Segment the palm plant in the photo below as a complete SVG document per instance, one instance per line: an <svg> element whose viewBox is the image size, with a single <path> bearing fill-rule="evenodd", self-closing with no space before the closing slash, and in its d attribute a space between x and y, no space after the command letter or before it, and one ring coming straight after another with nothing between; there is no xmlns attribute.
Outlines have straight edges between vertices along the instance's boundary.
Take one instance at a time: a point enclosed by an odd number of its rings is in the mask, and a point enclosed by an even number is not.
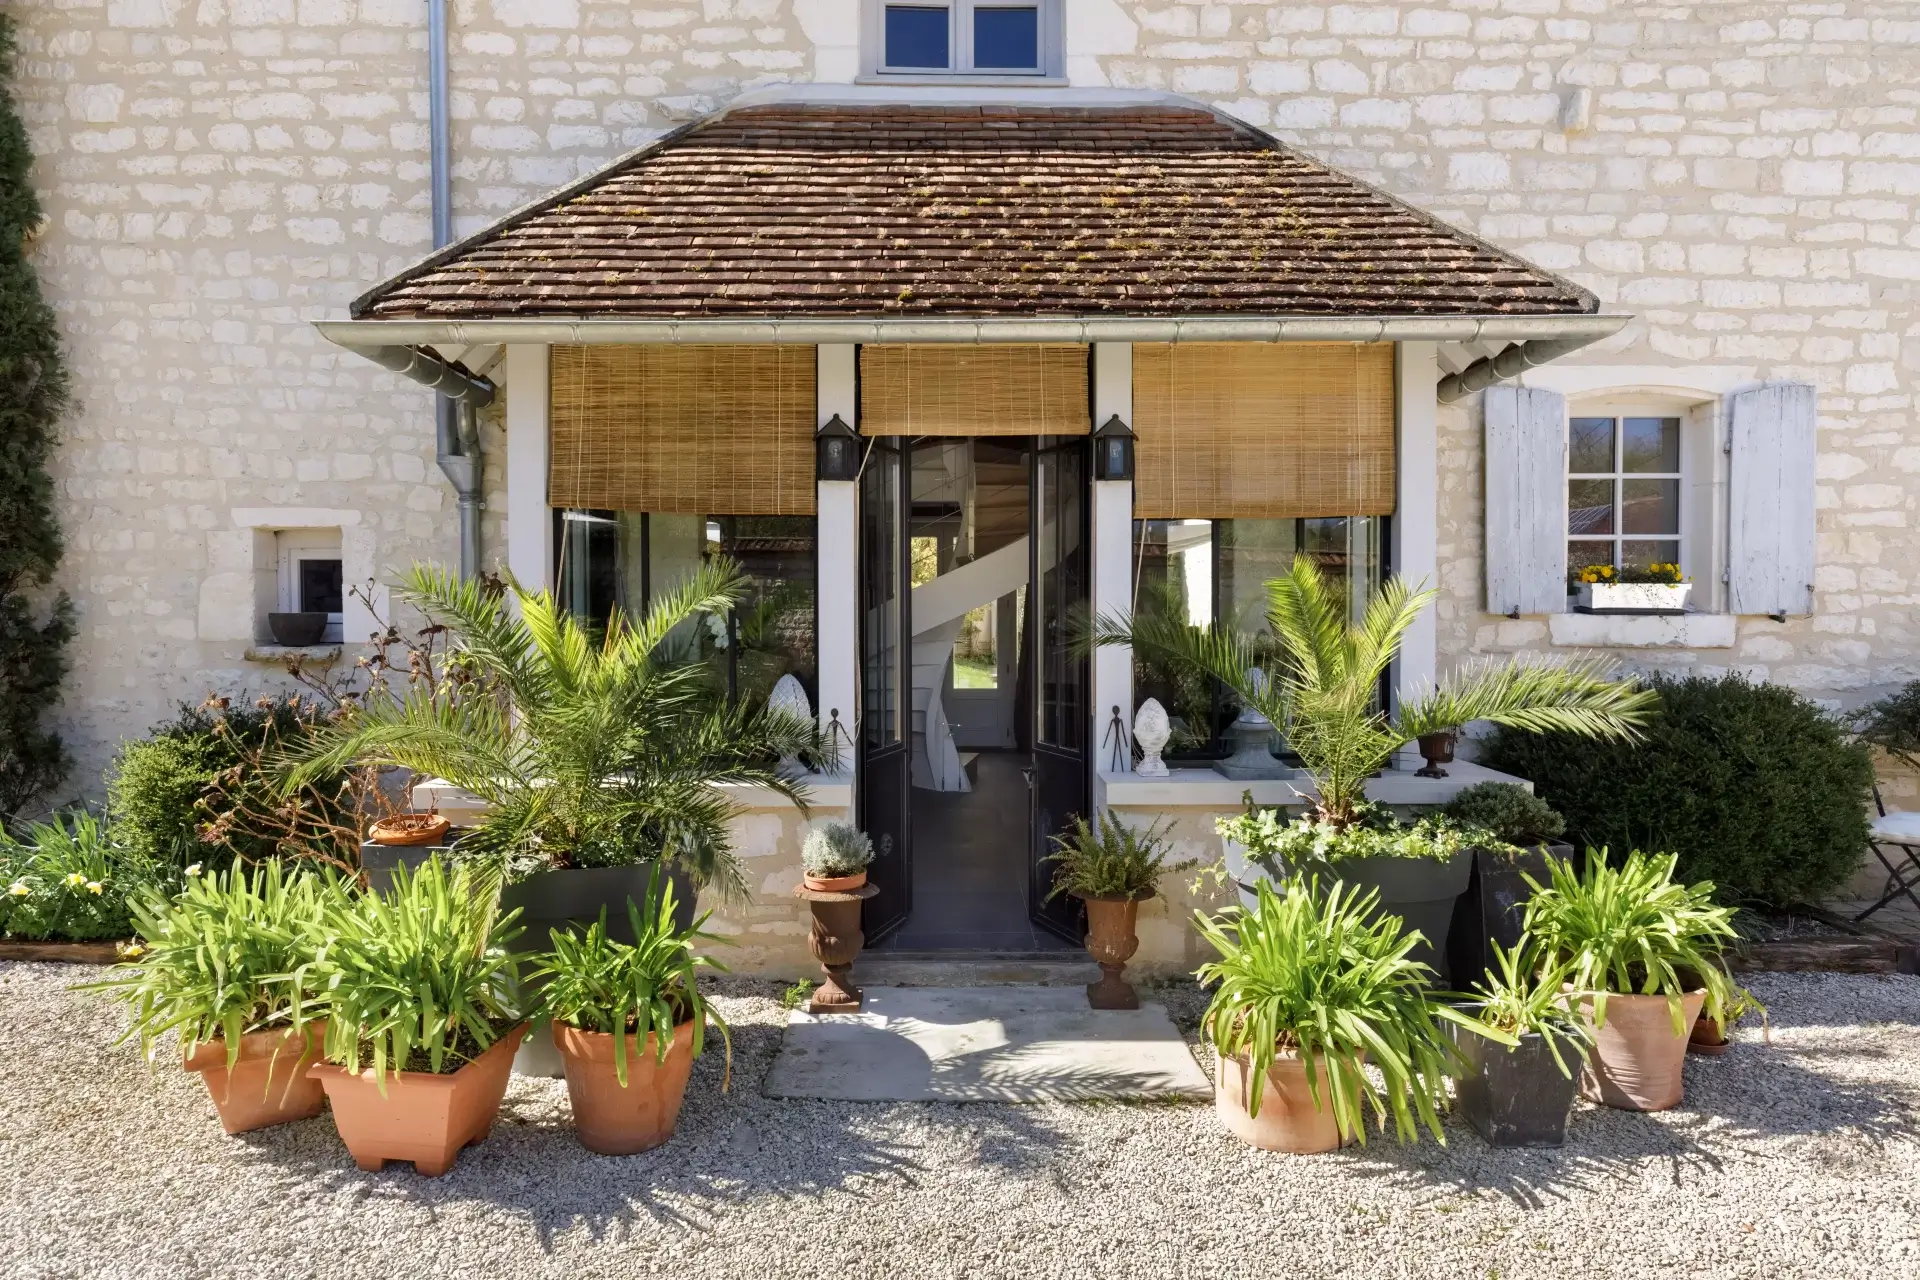
<svg viewBox="0 0 1920 1280"><path fill-rule="evenodd" d="M665 1063L678 1027L691 1022L691 1052L695 1058L703 1053L705 1025L710 1021L721 1031L730 1058L730 1039L725 1022L697 988L698 971L704 967L724 971L724 966L694 950L698 945L722 940L704 931L705 914L684 930L675 922L674 886L656 871L651 879L644 908L628 900L629 921L635 942L630 945L608 938L605 913L583 933L556 930L551 934L552 950L536 958L531 977L546 980L540 992L541 1011L557 1022L612 1036L616 1078L624 1089L628 1083L628 1037L643 1047L651 1034L657 1062Z"/></svg>
<svg viewBox="0 0 1920 1280"><path fill-rule="evenodd" d="M1675 1035L1686 1035L1683 999L1688 991L1705 987L1705 1014L1722 1024L1738 993L1721 963L1723 949L1736 938L1732 909L1714 905L1712 882L1686 885L1674 882L1675 854L1650 856L1635 850L1619 867L1609 865L1604 851L1589 850L1584 872L1575 871L1568 861L1552 860L1549 886L1525 877L1536 892L1526 905L1525 928L1547 956L1565 967L1566 981L1592 996L1595 1024L1605 1026L1608 993L1666 996Z"/></svg>
<svg viewBox="0 0 1920 1280"><path fill-rule="evenodd" d="M1126 645L1182 661L1217 678L1278 727L1318 786L1312 804L1318 821L1342 830L1363 814L1365 783L1408 741L1482 720L1528 731L1559 731L1599 738L1631 738L1655 702L1652 692L1611 678L1612 662L1597 657L1562 663L1491 662L1469 666L1389 714L1377 705L1378 689L1410 626L1437 595L1394 577L1381 586L1357 624L1348 625L1344 606L1310 558L1297 556L1288 574L1268 582L1268 622L1285 649L1268 679L1256 670L1265 641L1227 626L1196 628L1158 613L1101 616L1090 635L1095 645Z"/></svg>
<svg viewBox="0 0 1920 1280"><path fill-rule="evenodd" d="M1331 1107L1342 1138L1365 1138L1365 1112L1370 1107L1383 1125L1390 1116L1403 1141L1422 1125L1443 1142L1438 1113L1455 1051L1440 1027L1440 1019L1509 1046L1515 1038L1430 1000L1426 987L1432 971L1408 955L1422 939L1417 932L1403 932L1400 918L1377 913L1377 893L1358 893L1339 882L1323 891L1316 877L1280 896L1261 881L1254 910L1231 909L1216 919L1198 913L1196 926L1221 957L1200 967L1195 976L1204 984L1219 983L1203 1019L1202 1032L1220 1054L1245 1061L1251 1080L1263 1081L1281 1053L1300 1057L1316 1108ZM1251 1092L1249 1113L1258 1115L1261 1089ZM1381 1074L1377 1085L1362 1067L1363 1059ZM1322 1069L1332 1097L1320 1097Z"/></svg>
<svg viewBox="0 0 1920 1280"><path fill-rule="evenodd" d="M786 796L806 811L806 790L775 767L781 756L825 754L817 727L799 716L729 702L706 668L668 643L676 629L701 616L722 616L740 601L748 583L734 563L717 558L656 599L641 619L618 612L591 633L549 594L462 580L438 567L414 566L397 593L450 633L454 643L446 674L418 673L402 694L373 695L320 730L289 776L294 785L357 764L392 764L444 779L484 799L491 812L461 844L462 855L504 856L516 875L537 869L674 862L733 899L748 892L732 848L728 825L742 812L715 784L759 784Z"/></svg>

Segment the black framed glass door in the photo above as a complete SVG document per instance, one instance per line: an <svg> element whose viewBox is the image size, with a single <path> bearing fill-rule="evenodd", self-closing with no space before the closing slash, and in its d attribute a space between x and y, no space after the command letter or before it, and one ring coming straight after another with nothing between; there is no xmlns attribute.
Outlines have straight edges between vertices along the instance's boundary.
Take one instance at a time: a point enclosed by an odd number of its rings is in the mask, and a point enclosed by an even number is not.
<svg viewBox="0 0 1920 1280"><path fill-rule="evenodd" d="M1086 437L1051 441L1043 436L1033 454L1029 637L1032 660L1032 764L1029 866L1029 911L1034 924L1076 943L1084 935L1084 907L1065 895L1048 900L1056 868L1043 860L1054 851L1053 838L1088 811L1089 766L1088 759L1090 660L1076 650L1073 639L1086 617L1090 591L1088 445Z"/></svg>
<svg viewBox="0 0 1920 1280"><path fill-rule="evenodd" d="M904 922L912 902L909 799L911 779L910 595L907 532L908 477L900 440L879 437L871 442L860 482L860 620L861 694L858 755L859 821L876 847L868 878L879 892L863 904L862 929L871 945Z"/></svg>

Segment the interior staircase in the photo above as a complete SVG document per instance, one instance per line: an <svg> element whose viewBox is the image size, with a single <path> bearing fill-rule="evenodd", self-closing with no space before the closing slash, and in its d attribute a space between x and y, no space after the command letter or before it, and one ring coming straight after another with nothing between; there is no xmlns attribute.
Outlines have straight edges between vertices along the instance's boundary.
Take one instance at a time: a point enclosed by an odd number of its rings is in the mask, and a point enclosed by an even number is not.
<svg viewBox="0 0 1920 1280"><path fill-rule="evenodd" d="M912 648L913 732L912 770L914 787L940 791L969 791L971 787L942 700L956 640L968 612L1016 590L1028 580L1028 538L1024 535L992 552L913 588L910 607L914 634Z"/></svg>

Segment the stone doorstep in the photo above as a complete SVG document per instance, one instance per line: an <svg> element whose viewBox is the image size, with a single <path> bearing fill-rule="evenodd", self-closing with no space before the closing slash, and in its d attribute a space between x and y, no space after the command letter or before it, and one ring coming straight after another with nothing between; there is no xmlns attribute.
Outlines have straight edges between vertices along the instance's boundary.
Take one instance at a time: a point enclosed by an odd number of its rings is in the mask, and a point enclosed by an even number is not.
<svg viewBox="0 0 1920 1280"><path fill-rule="evenodd" d="M1014 986L1065 987L1083 986L1099 979L1099 967L1082 952L1066 951L1001 952L995 951L864 951L853 966L856 984L911 988L948 988Z"/></svg>
<svg viewBox="0 0 1920 1280"><path fill-rule="evenodd" d="M762 1090L769 1098L815 1098L846 1102L1022 1102L1210 1098L1214 1091L1165 1007L1148 1001L1129 1011L1089 1010L1085 992L1069 987L866 987L866 1006L860 1013L794 1014Z"/></svg>

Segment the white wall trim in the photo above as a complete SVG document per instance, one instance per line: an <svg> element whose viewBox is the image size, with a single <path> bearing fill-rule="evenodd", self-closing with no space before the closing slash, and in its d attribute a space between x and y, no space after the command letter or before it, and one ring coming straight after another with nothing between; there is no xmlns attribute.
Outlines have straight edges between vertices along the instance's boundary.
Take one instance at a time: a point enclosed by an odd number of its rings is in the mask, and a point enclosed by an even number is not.
<svg viewBox="0 0 1920 1280"><path fill-rule="evenodd" d="M553 587L553 522L548 502L550 454L550 347L543 345L513 344L506 348L507 388L506 421L506 567L525 589L536 591Z"/></svg>
<svg viewBox="0 0 1920 1280"><path fill-rule="evenodd" d="M1433 342L1401 342L1396 345L1397 412L1396 471L1396 503L1392 527L1392 570L1411 584L1439 588L1438 525L1437 353ZM1423 611L1406 633L1395 666L1396 696L1405 700L1434 685L1437 673L1438 639L1436 604Z"/></svg>
<svg viewBox="0 0 1920 1280"><path fill-rule="evenodd" d="M817 482L817 517L816 540L817 572L818 700L815 710L825 731L837 709L842 728L851 736L857 721L859 678L859 603L858 484L854 482ZM856 347L850 343L817 346L816 421L821 426L835 414L857 429ZM850 777L856 767L855 752L850 742L839 742L842 770Z"/></svg>
<svg viewBox="0 0 1920 1280"><path fill-rule="evenodd" d="M1091 517L1091 608L1094 616L1131 613L1133 483L1093 481ZM1131 728L1134 715L1132 654L1128 647L1097 648L1092 659L1092 725L1089 739L1095 773L1112 771L1114 744L1108 740L1116 708L1130 745L1121 751L1122 772L1131 772ZM1093 419L1096 427L1115 414L1131 426L1133 420L1131 343L1096 343L1093 347Z"/></svg>

